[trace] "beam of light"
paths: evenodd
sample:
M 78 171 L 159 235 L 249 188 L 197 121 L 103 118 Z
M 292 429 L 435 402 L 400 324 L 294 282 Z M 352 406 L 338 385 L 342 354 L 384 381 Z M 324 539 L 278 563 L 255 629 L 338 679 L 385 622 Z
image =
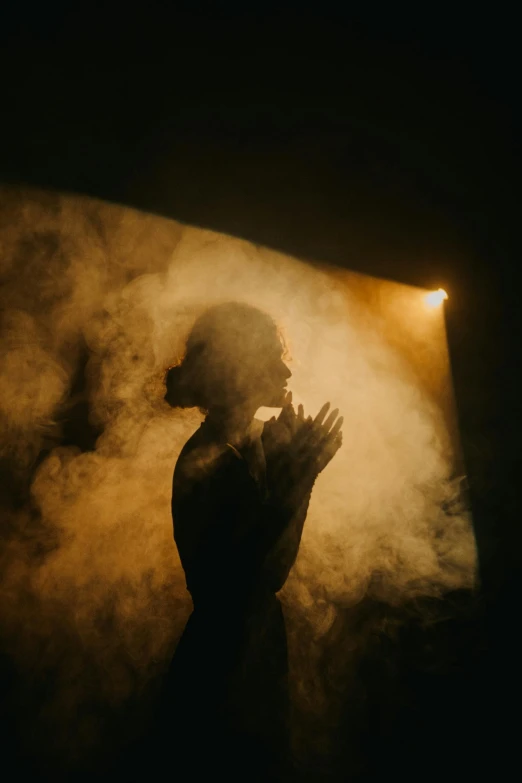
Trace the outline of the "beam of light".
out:
M 437 307 L 441 305 L 443 301 L 448 299 L 448 296 L 445 290 L 441 288 L 437 290 L 429 293 L 425 296 L 425 301 L 427 305 L 431 308 Z

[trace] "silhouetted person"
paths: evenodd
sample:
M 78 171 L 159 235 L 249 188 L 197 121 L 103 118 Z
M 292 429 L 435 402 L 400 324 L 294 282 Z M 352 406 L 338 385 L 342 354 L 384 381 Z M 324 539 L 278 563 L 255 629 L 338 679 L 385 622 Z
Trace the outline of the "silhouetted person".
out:
M 228 773 L 241 757 L 248 761 L 247 780 L 257 768 L 260 779 L 268 779 L 288 753 L 289 704 L 287 648 L 283 612 L 276 594 L 283 587 L 297 555 L 314 480 L 341 446 L 341 421 L 336 410 L 324 421 L 330 404 L 325 404 L 314 421 L 305 418 L 301 405 L 296 415 L 285 387 L 291 373 L 283 361 L 283 347 L 274 321 L 262 312 L 245 304 L 231 303 L 211 307 L 196 322 L 188 339 L 184 361 L 167 372 L 165 398 L 172 407 L 197 407 L 206 412 L 206 419 L 181 450 L 173 476 L 172 510 L 175 539 L 194 608 L 174 656 L 167 681 L 165 703 L 176 768 L 187 763 L 195 771 L 202 762 Z M 283 407 L 280 416 L 265 424 L 253 417 L 260 406 Z

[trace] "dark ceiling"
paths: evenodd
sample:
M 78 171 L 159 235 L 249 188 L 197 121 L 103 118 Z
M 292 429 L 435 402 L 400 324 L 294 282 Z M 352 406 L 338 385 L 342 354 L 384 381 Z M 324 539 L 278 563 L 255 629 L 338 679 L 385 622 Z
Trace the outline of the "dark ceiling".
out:
M 516 134 L 514 122 L 517 55 L 513 29 L 507 21 L 475 15 L 380 10 L 347 14 L 327 10 L 276 11 L 269 6 L 198 12 L 176 3 L 168 12 L 155 4 L 111 12 L 102 4 L 88 3 L 69 10 L 52 3 L 30 11 L 17 4 L 3 25 L 3 111 L 0 177 L 5 180 L 85 193 L 233 233 L 292 252 L 427 286 L 441 279 L 453 284 L 458 263 L 479 263 L 490 234 L 477 236 L 476 225 L 494 220 L 496 241 L 516 214 L 517 176 L 514 166 Z M 461 260 L 448 258 L 448 246 Z

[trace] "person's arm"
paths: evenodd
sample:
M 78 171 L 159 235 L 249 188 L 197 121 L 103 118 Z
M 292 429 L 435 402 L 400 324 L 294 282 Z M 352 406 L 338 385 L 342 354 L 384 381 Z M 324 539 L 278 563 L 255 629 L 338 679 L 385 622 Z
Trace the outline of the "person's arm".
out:
M 172 501 L 174 535 L 186 576 L 188 588 L 193 596 L 219 594 L 223 591 L 250 591 L 262 586 L 266 578 L 265 561 L 295 517 L 295 507 L 275 493 L 264 502 L 244 463 L 225 454 L 201 480 L 187 480 L 181 471 L 175 472 Z
M 288 522 L 283 528 L 273 546 L 268 553 L 263 563 L 262 574 L 263 581 L 271 591 L 276 592 L 282 589 L 297 558 L 312 491 L 309 490 L 299 505 L 290 517 Z
M 338 411 L 334 410 L 323 424 L 330 404 L 324 405 L 314 420 L 310 417 L 305 421 L 303 408 L 300 404 L 297 417 L 291 405 L 291 394 L 288 402 L 278 419 L 273 419 L 265 425 L 263 437 L 267 462 L 267 481 L 273 492 L 287 508 L 293 509 L 288 524 L 282 529 L 281 534 L 265 560 L 263 574 L 265 580 L 276 593 L 282 588 L 297 557 L 312 490 L 316 478 L 334 456 L 343 441 L 340 432 L 343 421 L 342 417 L 334 424 Z

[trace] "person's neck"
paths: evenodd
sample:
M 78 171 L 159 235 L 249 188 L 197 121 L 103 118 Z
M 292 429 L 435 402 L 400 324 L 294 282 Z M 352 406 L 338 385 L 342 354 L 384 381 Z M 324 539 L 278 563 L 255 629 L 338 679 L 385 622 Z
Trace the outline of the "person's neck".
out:
M 216 408 L 210 410 L 206 417 L 206 421 L 223 441 L 235 445 L 241 444 L 249 435 L 255 412 L 252 407 L 236 407 L 232 409 Z

